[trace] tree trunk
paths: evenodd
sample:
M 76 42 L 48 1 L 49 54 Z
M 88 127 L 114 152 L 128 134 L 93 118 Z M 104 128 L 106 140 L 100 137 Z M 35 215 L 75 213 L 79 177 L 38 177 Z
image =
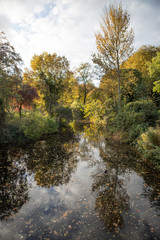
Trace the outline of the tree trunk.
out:
M 3 103 L 3 101 L 4 100 L 0 99 L 0 128 L 2 129 L 4 127 L 5 123 L 5 117 L 6 115 Z
M 84 105 L 86 102 L 86 97 L 87 93 L 86 84 L 84 84 Z
M 121 96 L 121 91 L 120 84 L 121 86 L 120 79 L 120 73 L 119 62 L 119 58 L 118 49 L 117 51 L 117 66 L 118 80 L 118 110 L 120 110 Z
M 20 104 L 19 109 L 19 116 L 21 120 L 22 114 L 22 104 Z
M 53 96 L 51 92 L 49 93 L 48 104 L 48 110 L 50 117 L 53 117 Z

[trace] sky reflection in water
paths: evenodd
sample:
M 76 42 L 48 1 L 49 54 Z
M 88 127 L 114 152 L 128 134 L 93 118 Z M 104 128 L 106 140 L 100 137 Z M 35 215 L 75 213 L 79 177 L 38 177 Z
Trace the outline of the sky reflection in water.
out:
M 82 133 L 78 126 L 74 126 L 77 134 L 75 136 L 72 131 L 62 133 L 58 136 L 49 138 L 28 145 L 24 148 L 19 148 L 1 149 L 0 178 L 0 239 L 7 240 L 13 240 L 24 239 L 28 240 L 39 239 L 69 239 L 89 239 L 97 240 L 110 239 L 160 239 L 160 175 L 142 163 L 136 153 L 128 146 L 105 140 L 101 131 L 93 126 L 85 126 Z M 107 169 L 107 173 L 103 172 Z

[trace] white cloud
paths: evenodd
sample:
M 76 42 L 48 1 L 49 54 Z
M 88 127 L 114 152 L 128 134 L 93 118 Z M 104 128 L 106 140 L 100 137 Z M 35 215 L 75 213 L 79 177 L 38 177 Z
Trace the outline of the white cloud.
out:
M 39 0 L 37 5 L 37 0 L 29 0 L 25 1 L 17 0 L 1 0 L 0 6 L 1 8 L 1 12 L 5 15 L 7 15 L 14 24 L 17 24 L 23 21 L 24 21 L 33 14 L 38 14 L 44 10 L 45 4 L 44 6 L 45 1 L 43 0 Z
M 99 27 L 99 22 L 104 6 L 108 4 L 110 1 L 100 0 L 76 0 L 78 1 L 70 0 L 29 0 L 25 1 L 19 0 L 0 0 L 0 27 L 2 31 L 5 31 L 10 41 L 15 48 L 21 55 L 28 68 L 31 59 L 34 54 L 39 54 L 46 50 L 51 53 L 55 52 L 60 55 L 65 55 L 71 62 L 72 66 L 78 66 L 81 62 L 90 61 L 91 53 L 95 51 L 96 47 L 95 38 L 94 34 Z M 131 21 L 136 33 L 136 41 L 135 46 L 139 47 L 143 44 L 158 44 L 160 40 L 160 32 L 159 28 L 160 22 L 159 14 L 160 6 L 156 0 L 152 0 L 155 4 L 151 5 L 149 1 L 139 0 L 132 1 L 130 0 L 123 0 L 123 5 L 126 6 L 131 15 Z

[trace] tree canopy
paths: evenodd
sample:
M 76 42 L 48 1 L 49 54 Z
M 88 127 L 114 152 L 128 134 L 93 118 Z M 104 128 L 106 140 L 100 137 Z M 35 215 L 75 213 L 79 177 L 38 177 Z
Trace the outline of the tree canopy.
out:
M 14 99 L 17 95 L 17 90 L 20 86 L 22 82 L 22 77 L 21 72 L 22 74 L 21 68 L 20 68 L 23 62 L 20 56 L 15 50 L 13 46 L 12 47 L 10 43 L 3 32 L 1 32 L 0 35 L 0 125 L 5 123 L 5 120 L 6 110 L 9 110 L 10 105 L 14 96 Z
M 60 94 L 64 86 L 64 82 L 65 80 L 68 76 L 70 71 L 69 70 L 69 63 L 67 59 L 63 56 L 63 57 L 59 56 L 55 53 L 51 54 L 45 52 L 39 55 L 34 55 L 31 61 L 31 68 L 32 68 L 31 72 L 27 71 L 25 75 L 26 80 L 28 75 L 29 82 L 31 79 L 31 81 L 40 91 L 42 95 L 43 93 L 46 109 L 51 116 L 53 115 L 55 105 L 56 105 L 58 100 L 60 96 Z
M 79 68 L 77 68 L 76 75 L 76 77 L 79 83 L 83 85 L 83 102 L 85 105 L 86 101 L 87 93 L 88 93 L 87 86 L 90 82 L 91 84 L 92 78 L 92 74 L 93 76 L 91 66 L 89 63 L 82 63 L 84 64 L 80 64 Z
M 110 5 L 109 8 L 105 8 L 104 15 L 100 24 L 101 30 L 101 32 L 96 33 L 96 42 L 98 54 L 93 54 L 93 61 L 94 63 L 99 65 L 102 70 L 106 73 L 112 69 L 116 69 L 117 73 L 118 91 L 119 103 L 120 101 L 121 89 L 120 70 L 120 66 L 122 63 L 124 61 L 130 56 L 133 50 L 134 33 L 133 32 L 132 28 L 129 28 L 130 20 L 130 16 L 127 10 L 123 10 L 121 4 L 119 4 L 119 6 Z
M 153 90 L 156 92 L 160 93 L 160 52 L 158 52 L 156 57 L 153 58 L 152 61 L 149 66 L 149 70 L 150 76 L 153 80 L 154 82 L 154 86 Z

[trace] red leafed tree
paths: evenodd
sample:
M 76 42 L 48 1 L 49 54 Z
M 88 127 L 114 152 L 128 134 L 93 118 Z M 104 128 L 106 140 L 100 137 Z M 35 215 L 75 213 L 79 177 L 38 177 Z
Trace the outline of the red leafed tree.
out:
M 19 112 L 19 115 L 21 119 L 22 107 L 23 106 L 25 107 L 32 106 L 34 99 L 38 98 L 39 97 L 37 92 L 35 88 L 28 84 L 24 84 L 21 88 L 21 89 L 18 90 L 18 93 L 20 97 L 19 96 L 19 100 L 16 101 Z

